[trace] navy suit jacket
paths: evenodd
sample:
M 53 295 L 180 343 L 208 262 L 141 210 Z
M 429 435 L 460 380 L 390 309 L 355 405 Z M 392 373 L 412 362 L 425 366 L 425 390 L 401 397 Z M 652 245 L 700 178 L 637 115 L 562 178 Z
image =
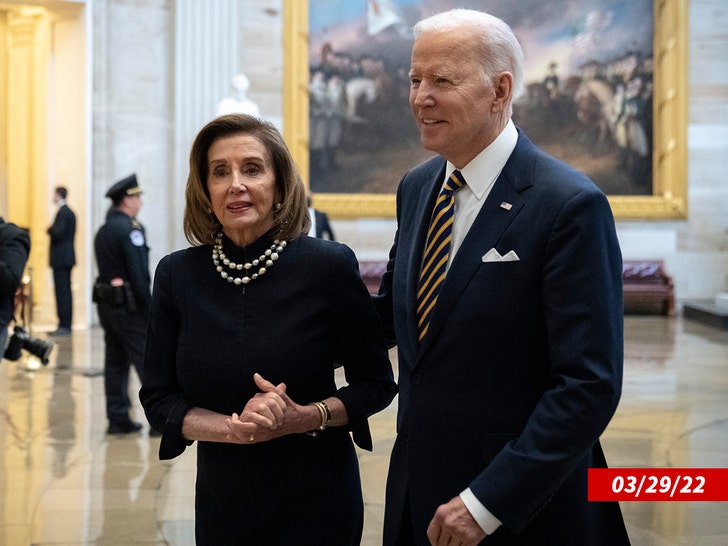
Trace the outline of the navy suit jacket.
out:
M 67 205 L 63 205 L 59 209 L 52 224 L 47 231 L 50 237 L 50 253 L 49 260 L 51 268 L 70 269 L 76 264 L 74 244 L 74 240 L 76 227 L 76 219 L 75 214 Z
M 407 497 L 417 544 L 428 544 L 425 531 L 437 508 L 469 486 L 475 495 L 504 524 L 488 540 L 487 544 L 629 544 L 617 503 L 587 503 L 587 467 L 606 465 L 598 440 L 616 409 L 621 391 L 623 352 L 622 265 L 613 217 L 606 197 L 586 176 L 540 151 L 520 131 L 517 145 L 453 260 L 431 318 L 429 332 L 420 345 L 416 327 L 416 289 L 428 223 L 445 172 L 445 160 L 438 156 L 409 171 L 400 182 L 397 195 L 397 232 L 376 304 L 399 356 L 399 386 L 398 433 L 390 463 L 385 514 L 384 545 L 395 544 Z M 502 255 L 514 250 L 519 261 L 483 262 L 483 256 L 493 247 Z

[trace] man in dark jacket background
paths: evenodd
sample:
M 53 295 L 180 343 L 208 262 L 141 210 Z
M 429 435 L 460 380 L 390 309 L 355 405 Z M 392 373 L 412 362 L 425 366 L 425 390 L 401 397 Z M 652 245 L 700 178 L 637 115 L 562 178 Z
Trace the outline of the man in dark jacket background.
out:
M 56 304 L 58 319 L 58 328 L 50 335 L 61 336 L 71 335 L 72 322 L 73 300 L 71 284 L 71 272 L 76 263 L 75 255 L 74 240 L 76 228 L 76 216 L 67 203 L 67 189 L 62 186 L 57 186 L 54 193 L 54 203 L 59 207 L 52 224 L 47 231 L 50 238 L 50 265 L 53 271 Z

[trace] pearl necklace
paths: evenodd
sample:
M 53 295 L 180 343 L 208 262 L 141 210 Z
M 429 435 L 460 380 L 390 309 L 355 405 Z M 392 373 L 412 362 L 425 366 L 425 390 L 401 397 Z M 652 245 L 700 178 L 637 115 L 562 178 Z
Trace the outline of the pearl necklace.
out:
M 259 258 L 244 264 L 238 264 L 229 260 L 223 251 L 222 242 L 222 233 L 218 233 L 213 246 L 212 255 L 213 263 L 223 279 L 236 285 L 247 284 L 266 273 L 267 269 L 273 266 L 275 261 L 278 260 L 279 256 L 287 245 L 285 240 L 281 241 L 276 239 L 271 247 L 264 252 Z M 225 271 L 223 265 L 231 270 L 238 271 L 246 270 L 246 276 L 241 277 L 236 277 Z M 249 274 L 247 272 L 253 268 L 258 268 L 257 272 Z

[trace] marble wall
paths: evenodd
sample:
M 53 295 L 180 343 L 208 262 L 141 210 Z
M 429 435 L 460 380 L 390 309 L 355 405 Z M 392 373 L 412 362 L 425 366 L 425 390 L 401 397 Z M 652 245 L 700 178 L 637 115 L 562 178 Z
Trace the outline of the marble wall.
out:
M 190 145 L 197 131 L 216 115 L 219 102 L 233 95 L 232 79 L 236 74 L 246 73 L 251 82 L 248 97 L 258 104 L 262 116 L 280 125 L 282 104 L 281 0 L 217 0 L 209 3 L 196 0 L 97 0 L 88 5 L 93 12 L 93 97 L 93 176 L 94 226 L 102 224 L 109 201 L 102 196 L 113 182 L 132 172 L 136 172 L 144 192 L 140 219 L 147 229 L 152 267 L 169 251 L 187 246 L 182 231 L 182 216 Z
M 140 216 L 149 231 L 154 264 L 164 254 L 186 244 L 181 234 L 181 207 L 187 155 L 193 133 L 209 116 L 212 99 L 229 93 L 229 73 L 216 61 L 231 57 L 235 71 L 246 71 L 251 81 L 249 96 L 260 105 L 262 115 L 280 121 L 282 114 L 282 42 L 283 0 L 221 0 L 236 16 L 194 12 L 193 0 L 94 0 L 93 5 L 94 80 L 93 131 L 93 179 L 94 223 L 101 223 L 105 209 L 103 193 L 112 181 L 132 171 L 139 172 L 146 204 Z M 625 259 L 662 258 L 674 279 L 678 301 L 711 299 L 719 292 L 728 290 L 728 40 L 728 7 L 723 0 L 691 0 L 689 7 L 689 93 L 688 162 L 689 217 L 683 221 L 617 222 Z M 386 257 L 395 227 L 392 219 L 333 220 L 338 239 L 353 247 L 361 259 Z M 237 44 L 220 37 L 229 29 L 236 31 Z M 184 93 L 190 86 L 201 89 L 201 94 Z M 194 16 L 194 25 L 180 25 Z M 191 43 L 193 47 L 186 52 L 179 49 Z M 231 46 L 237 49 L 237 55 L 229 55 Z M 194 55 L 204 48 L 205 56 Z

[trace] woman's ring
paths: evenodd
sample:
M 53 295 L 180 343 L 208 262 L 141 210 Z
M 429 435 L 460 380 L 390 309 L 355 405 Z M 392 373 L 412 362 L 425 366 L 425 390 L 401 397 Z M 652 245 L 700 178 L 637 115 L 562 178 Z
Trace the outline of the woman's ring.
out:
M 251 444 L 255 442 L 255 438 L 254 434 L 251 434 L 249 438 L 249 443 L 251 443 Z

